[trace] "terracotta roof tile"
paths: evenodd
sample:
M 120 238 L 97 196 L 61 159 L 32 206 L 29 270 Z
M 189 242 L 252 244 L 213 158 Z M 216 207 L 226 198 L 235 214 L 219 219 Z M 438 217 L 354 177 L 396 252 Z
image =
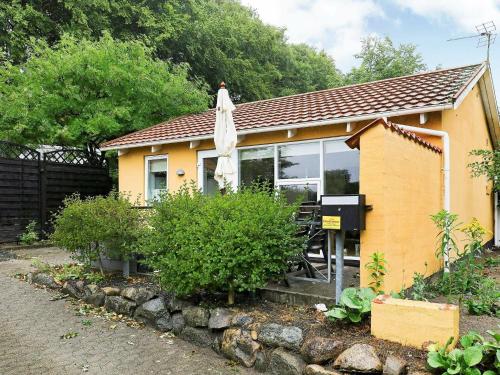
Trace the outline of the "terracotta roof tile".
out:
M 386 128 L 399 134 L 404 137 L 408 138 L 415 142 L 420 144 L 425 147 L 433 151 L 438 153 L 442 153 L 442 149 L 425 140 L 419 136 L 415 133 L 407 130 L 402 129 L 398 124 L 386 120 L 382 118 L 378 118 L 367 125 L 358 131 L 353 135 L 345 141 L 348 146 L 352 148 L 359 148 L 359 143 L 361 135 L 369 129 L 377 125 L 382 125 Z
M 295 95 L 240 104 L 235 107 L 234 118 L 237 131 L 260 130 L 271 127 L 293 125 L 317 121 L 340 120 L 344 119 L 348 122 L 350 117 L 375 115 L 394 111 L 418 109 L 433 106 L 452 104 L 452 103 L 484 66 L 479 64 L 449 69 L 439 70 L 407 76 Z M 139 144 L 146 144 L 164 141 L 169 142 L 178 142 L 195 137 L 210 137 L 213 133 L 216 112 L 212 109 L 203 113 L 183 116 L 176 118 L 104 143 L 102 147 L 111 148 Z

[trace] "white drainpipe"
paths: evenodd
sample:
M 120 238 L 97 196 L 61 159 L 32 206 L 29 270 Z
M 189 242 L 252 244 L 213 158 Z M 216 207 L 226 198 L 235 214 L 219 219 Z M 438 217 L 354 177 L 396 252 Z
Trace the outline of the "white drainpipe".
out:
M 396 124 L 402 129 L 408 131 L 442 138 L 443 144 L 443 158 L 444 196 L 444 210 L 451 212 L 451 207 L 450 190 L 451 186 L 450 179 L 450 142 L 448 133 L 444 131 L 433 130 L 425 128 L 421 128 L 412 126 L 402 125 Z M 444 255 L 444 272 L 449 273 L 449 260 L 448 251 Z

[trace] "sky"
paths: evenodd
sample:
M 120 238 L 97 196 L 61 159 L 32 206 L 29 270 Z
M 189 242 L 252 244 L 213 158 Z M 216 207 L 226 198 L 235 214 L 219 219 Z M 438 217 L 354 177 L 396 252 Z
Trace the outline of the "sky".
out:
M 353 55 L 360 51 L 362 38 L 372 35 L 381 37 L 388 36 L 397 44 L 410 42 L 416 46 L 430 70 L 440 66 L 444 68 L 479 63 L 486 59 L 486 47 L 477 48 L 477 39 L 467 39 L 456 41 L 446 41 L 451 38 L 476 34 L 475 26 L 484 22 L 493 21 L 500 30 L 500 0 L 308 0 L 241 0 L 242 3 L 253 8 L 264 22 L 286 28 L 286 35 L 291 43 L 306 43 L 324 50 L 333 57 L 338 68 L 345 72 L 359 63 Z M 500 37 L 490 50 L 490 59 L 496 92 L 500 93 Z

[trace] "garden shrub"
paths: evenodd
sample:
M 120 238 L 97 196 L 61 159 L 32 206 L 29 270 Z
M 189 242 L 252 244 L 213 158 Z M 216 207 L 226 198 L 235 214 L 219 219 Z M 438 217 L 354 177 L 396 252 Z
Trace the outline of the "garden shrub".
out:
M 216 291 L 229 291 L 228 302 L 233 303 L 234 291 L 251 291 L 263 286 L 271 278 L 282 273 L 286 267 L 286 260 L 303 251 L 304 239 L 297 236 L 297 225 L 294 218 L 299 205 L 289 205 L 282 195 L 265 187 L 244 187 L 234 192 L 229 189 L 225 195 L 218 193 L 214 196 L 203 195 L 194 185 L 185 184 L 177 192 L 165 194 L 154 206 L 154 211 L 150 219 L 150 228 L 142 250 L 146 258 L 145 263 L 157 271 L 160 283 L 163 287 L 180 295 L 188 295 L 201 290 Z
M 370 288 L 345 288 L 343 291 L 338 305 L 325 313 L 326 317 L 333 321 L 340 320 L 348 320 L 353 323 L 358 323 L 371 313 L 371 303 L 376 296 L 376 293 Z
M 450 351 L 448 349 L 454 338 L 449 339 L 445 346 L 441 347 L 434 345 L 430 345 L 427 360 L 427 364 L 435 371 L 441 374 L 460 375 L 494 375 L 499 373 L 500 369 L 500 333 L 492 331 L 487 332 L 494 340 L 486 340 L 480 335 L 472 331 L 464 335 L 460 340 L 460 348 L 456 348 Z
M 37 229 L 37 222 L 33 219 L 26 227 L 24 232 L 19 236 L 19 240 L 21 244 L 26 245 L 31 245 L 35 243 L 39 240 L 39 235 Z
M 102 254 L 112 257 L 118 257 L 125 260 L 136 250 L 138 241 L 142 232 L 140 212 L 132 207 L 128 197 L 113 192 L 106 196 L 100 196 L 84 199 L 76 195 L 65 199 L 63 208 L 53 217 L 54 231 L 51 236 L 51 240 L 57 245 L 72 253 L 75 258 L 90 267 L 91 261 L 98 261 L 100 265 Z

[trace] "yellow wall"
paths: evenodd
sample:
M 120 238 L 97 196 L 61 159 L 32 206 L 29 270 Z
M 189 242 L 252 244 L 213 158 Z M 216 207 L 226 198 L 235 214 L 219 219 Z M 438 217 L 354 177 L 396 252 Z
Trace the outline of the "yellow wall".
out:
M 388 263 L 388 271 L 383 289 L 388 292 L 411 286 L 414 272 L 426 273 L 425 262 L 428 262 L 428 271 L 435 272 L 441 267 L 434 255 L 436 231 L 430 219 L 430 215 L 438 211 L 442 206 L 441 183 L 441 155 L 381 125 L 376 125 L 360 136 L 360 192 L 366 195 L 367 204 L 374 208 L 366 214 L 366 230 L 361 232 L 361 253 L 360 282 L 361 286 L 368 286 L 370 279 L 364 265 L 370 261 L 370 255 L 375 252 L 383 252 Z
M 477 84 L 461 104 L 457 110 L 448 110 L 443 112 L 442 130 L 447 131 L 450 136 L 451 166 L 451 212 L 458 214 L 461 222 L 468 223 L 473 217 L 477 218 L 482 225 L 486 227 L 489 232 L 485 241 L 493 238 L 494 224 L 494 216 L 492 188 L 485 177 L 471 178 L 470 169 L 466 166 L 475 159 L 468 154 L 474 149 L 492 149 L 492 143 L 489 133 L 478 86 Z M 459 246 L 463 247 L 463 236 L 458 235 Z

